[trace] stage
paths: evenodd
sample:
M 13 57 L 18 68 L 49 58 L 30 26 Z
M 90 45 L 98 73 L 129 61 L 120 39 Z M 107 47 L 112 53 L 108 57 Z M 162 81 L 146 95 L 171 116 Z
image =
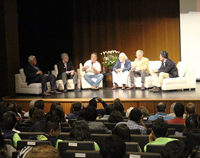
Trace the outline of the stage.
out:
M 26 111 L 29 110 L 29 102 L 32 100 L 37 100 L 41 99 L 44 100 L 45 104 L 45 112 L 48 112 L 51 104 L 53 102 L 61 102 L 65 112 L 68 114 L 70 110 L 71 103 L 72 103 L 76 101 L 80 101 L 83 103 L 87 102 L 92 98 L 97 96 L 103 98 L 103 100 L 107 102 L 108 103 L 112 103 L 115 98 L 120 98 L 125 108 L 126 109 L 132 106 L 136 107 L 143 106 L 147 107 L 150 113 L 155 113 L 156 111 L 156 105 L 161 101 L 166 102 L 168 107 L 167 112 L 169 112 L 169 108 L 172 103 L 175 102 L 181 102 L 185 105 L 189 102 L 193 102 L 196 104 L 197 108 L 197 112 L 200 113 L 200 82 L 197 82 L 197 88 L 194 90 L 187 90 L 181 91 L 183 90 L 171 91 L 166 91 L 159 93 L 154 93 L 147 91 L 149 90 L 141 91 L 140 89 L 132 90 L 124 90 L 120 89 L 114 90 L 110 90 L 112 89 L 107 87 L 97 90 L 99 91 L 93 91 L 89 89 L 82 90 L 81 92 L 68 91 L 67 93 L 63 93 L 61 94 L 48 96 L 32 95 L 17 95 L 13 96 L 5 97 L 2 99 L 6 102 L 14 101 L 22 105 L 22 109 Z M 101 104 L 99 102 L 98 104 L 98 108 L 102 108 Z

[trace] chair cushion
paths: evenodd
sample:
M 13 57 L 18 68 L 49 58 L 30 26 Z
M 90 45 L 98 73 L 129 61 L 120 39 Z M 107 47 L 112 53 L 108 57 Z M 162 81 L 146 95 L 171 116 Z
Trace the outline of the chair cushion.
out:
M 22 82 L 25 83 L 26 81 L 26 77 L 24 71 L 24 69 L 20 69 L 19 71 L 21 76 Z
M 41 88 L 41 83 L 33 83 L 29 85 L 26 84 L 28 83 L 22 83 L 21 86 L 21 88 Z M 47 86 L 50 87 L 50 82 L 47 82 Z
M 170 84 L 182 84 L 187 82 L 185 77 L 179 77 L 175 78 L 167 78 L 163 80 L 163 85 Z
M 184 77 L 188 68 L 188 64 L 183 62 L 179 62 L 177 65 L 178 73 L 179 77 Z
M 57 64 L 54 65 L 55 72 L 56 78 L 58 74 L 58 69 Z

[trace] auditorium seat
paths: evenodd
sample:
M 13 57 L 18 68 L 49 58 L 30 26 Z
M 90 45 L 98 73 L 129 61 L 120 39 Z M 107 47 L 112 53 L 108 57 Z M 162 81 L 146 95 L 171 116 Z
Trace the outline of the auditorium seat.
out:
M 23 139 L 30 139 L 32 137 L 36 137 L 38 135 L 44 134 L 44 132 L 23 132 L 19 133 L 20 138 Z
M 73 123 L 78 119 L 71 119 L 69 120 L 68 121 L 68 122 L 72 128 Z
M 71 127 L 62 127 L 61 125 L 61 132 L 70 132 L 71 131 Z
M 12 140 L 10 139 L 4 139 L 5 144 L 13 145 L 12 144 Z
M 69 150 L 95 150 L 94 147 L 94 142 L 92 141 L 78 141 L 64 140 L 66 141 L 59 142 L 58 145 L 58 150 L 60 153 L 62 155 L 64 151 Z
M 139 144 L 136 142 L 125 142 L 126 146 L 126 152 L 139 152 L 140 151 L 139 148 Z
M 140 129 L 130 129 L 130 133 L 133 134 L 141 134 L 141 133 Z
M 168 124 L 168 128 L 175 128 L 175 130 L 179 132 L 183 132 L 183 131 L 185 127 L 183 124 Z
M 49 141 L 35 140 L 21 140 L 17 142 L 17 150 L 21 150 L 24 146 L 33 146 L 34 147 L 35 146 L 47 144 L 47 145 L 51 145 L 51 142 Z
M 186 137 L 187 136 L 178 136 L 174 135 L 170 135 L 167 137 L 172 138 L 178 139 L 178 140 L 183 142 L 184 143 L 185 143 Z
M 174 128 L 168 128 L 168 135 L 174 135 L 176 131 L 176 129 Z M 153 129 L 149 128 L 147 130 L 147 134 L 150 134 L 152 130 Z
M 146 152 L 155 153 L 161 153 L 161 152 L 165 146 L 166 145 L 152 145 L 151 144 L 147 145 L 147 147 Z
M 105 138 L 109 136 L 111 136 L 111 134 L 91 134 L 91 139 L 95 141 L 99 146 L 103 145 L 101 144 L 105 142 Z
M 104 122 L 104 124 L 109 130 L 113 130 L 115 128 L 116 124 L 117 123 L 114 123 Z
M 149 135 L 141 135 L 131 134 L 131 142 L 138 142 L 139 145 L 142 150 L 143 150 L 145 145 L 148 143 L 149 143 Z
M 65 150 L 61 156 L 63 158 L 102 158 L 102 157 L 98 151 L 87 151 L 73 150 L 67 150 L 66 152 Z
M 61 132 L 58 137 L 58 139 L 67 140 L 71 139 L 70 138 L 70 133 Z
M 96 134 L 94 133 L 99 134 L 106 134 L 106 131 L 103 129 L 90 129 L 90 133 L 93 134 L 93 133 Z
M 93 87 L 84 79 L 85 72 L 83 71 L 82 70 L 83 66 L 81 62 L 79 65 L 79 71 L 77 71 L 78 73 L 78 77 L 80 81 L 81 85 L 82 90 L 83 89 L 88 89 Z M 103 80 L 102 80 L 99 85 L 100 88 L 104 87 L 103 86 Z M 95 83 L 96 79 L 96 78 L 92 78 L 92 79 Z
M 151 153 L 137 152 L 126 152 L 126 154 L 125 158 L 161 158 L 161 155 L 157 153 Z

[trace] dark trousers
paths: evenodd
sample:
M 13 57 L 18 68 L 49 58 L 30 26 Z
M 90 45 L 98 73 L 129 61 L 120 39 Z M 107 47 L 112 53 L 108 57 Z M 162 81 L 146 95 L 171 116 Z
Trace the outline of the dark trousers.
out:
M 47 91 L 48 90 L 47 86 L 47 82 L 51 81 L 50 82 L 51 86 L 51 90 L 53 91 L 57 89 L 56 81 L 56 77 L 55 76 L 51 74 L 52 75 L 45 76 L 47 75 L 42 75 L 38 76 L 35 78 L 35 82 L 33 83 L 41 83 L 42 85 L 42 92 Z
M 143 70 L 139 71 L 141 72 L 136 71 L 132 71 L 132 69 L 129 73 L 130 78 L 130 82 L 133 83 L 134 83 L 134 77 L 141 77 L 141 82 L 144 83 L 145 82 L 145 78 L 146 76 L 150 76 L 150 75 L 147 71 Z

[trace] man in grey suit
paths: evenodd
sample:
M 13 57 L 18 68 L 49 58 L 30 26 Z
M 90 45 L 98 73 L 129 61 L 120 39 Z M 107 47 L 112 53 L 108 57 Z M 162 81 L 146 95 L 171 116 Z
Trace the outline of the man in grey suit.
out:
M 158 69 L 154 69 L 153 72 L 154 73 L 153 78 L 153 85 L 154 87 L 148 91 L 152 92 L 161 92 L 161 88 L 163 80 L 163 79 L 168 78 L 173 78 L 178 77 L 178 70 L 175 64 L 172 60 L 168 58 L 168 53 L 165 51 L 161 51 L 160 54 L 160 59 L 162 62 L 161 67 Z

